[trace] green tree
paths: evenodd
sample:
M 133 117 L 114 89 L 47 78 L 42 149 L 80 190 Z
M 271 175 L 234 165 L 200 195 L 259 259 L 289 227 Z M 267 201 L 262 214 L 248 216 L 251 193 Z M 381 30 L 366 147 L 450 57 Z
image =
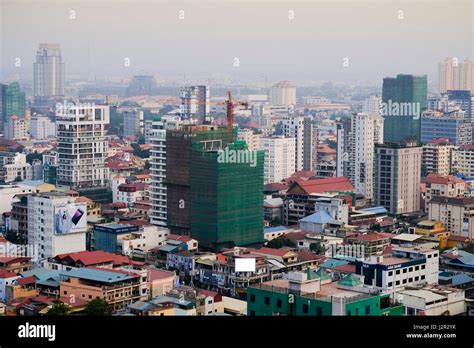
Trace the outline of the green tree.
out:
M 98 298 L 96 298 L 88 303 L 85 309 L 85 314 L 89 316 L 110 316 L 112 311 L 110 306 L 109 305 L 105 300 Z
M 35 152 L 34 153 L 30 153 L 26 155 L 26 159 L 27 163 L 32 164 L 34 160 L 36 160 L 37 159 L 42 161 L 42 154 Z
M 70 314 L 71 309 L 68 304 L 62 303 L 58 303 L 60 304 L 54 304 L 51 308 L 47 313 L 48 316 L 65 316 Z

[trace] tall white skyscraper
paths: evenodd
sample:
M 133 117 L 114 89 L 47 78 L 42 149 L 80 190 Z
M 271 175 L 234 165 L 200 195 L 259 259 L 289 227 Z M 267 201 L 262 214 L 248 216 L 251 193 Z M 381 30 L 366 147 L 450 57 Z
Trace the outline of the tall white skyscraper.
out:
M 62 60 L 60 44 L 46 43 L 44 44 L 40 44 L 36 57 L 36 61 L 34 64 L 34 92 L 35 104 L 42 106 L 53 103 L 64 96 L 65 76 L 65 64 Z
M 143 111 L 139 110 L 128 110 L 123 112 L 123 137 L 130 137 L 137 136 L 144 133 L 144 115 Z
M 474 62 L 467 59 L 461 61 L 457 58 L 446 58 L 445 60 L 439 63 L 439 93 L 445 93 L 449 90 L 468 90 L 472 93 L 474 93 Z
M 283 179 L 290 177 L 294 173 L 295 163 L 295 147 L 296 143 L 295 138 L 290 138 L 282 136 L 276 136 L 270 137 L 261 138 L 260 143 L 260 150 L 265 151 L 264 172 L 264 184 L 270 183 L 279 182 Z
M 290 137 L 295 138 L 295 167 L 294 172 L 304 170 L 305 138 L 305 133 L 304 129 L 305 125 L 305 118 L 301 116 L 290 116 L 285 118 L 282 122 L 283 133 L 286 137 Z
M 338 125 L 337 134 L 337 142 L 338 146 L 337 153 L 337 175 L 348 177 L 358 193 L 363 193 L 367 199 L 374 199 L 374 164 L 375 144 L 383 144 L 383 128 L 384 122 L 383 117 L 377 114 L 370 114 L 360 113 L 351 115 L 351 120 Z
M 165 182 L 166 176 L 166 134 L 165 121 L 158 116 L 152 121 L 152 127 L 149 131 L 149 138 L 152 146 L 150 152 L 150 161 L 151 165 L 150 169 L 151 181 L 150 199 L 151 207 L 150 222 L 155 225 L 166 226 L 167 222 L 167 190 Z
M 200 85 L 190 86 L 182 88 L 181 96 L 181 100 L 180 113 L 183 118 L 190 119 L 197 119 L 201 123 L 206 123 L 206 118 L 208 118 L 210 113 L 210 91 L 208 86 Z
M 89 104 L 81 104 L 65 103 L 61 107 L 57 104 L 56 109 L 56 118 L 58 145 L 58 159 L 57 186 L 67 186 L 73 188 L 80 188 L 103 187 L 107 184 L 109 177 L 108 169 L 105 165 L 105 161 L 108 149 L 108 142 L 106 138 L 106 134 L 109 121 L 109 106 L 104 105 L 100 106 Z
M 288 106 L 296 104 L 296 87 L 292 85 L 289 81 L 282 81 L 271 87 L 270 92 L 270 105 L 281 105 Z

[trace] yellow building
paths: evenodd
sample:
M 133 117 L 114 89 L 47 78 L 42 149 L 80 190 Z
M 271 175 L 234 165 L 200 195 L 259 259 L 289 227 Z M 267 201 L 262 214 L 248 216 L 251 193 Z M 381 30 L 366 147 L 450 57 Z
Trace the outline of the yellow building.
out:
M 438 242 L 440 243 L 440 247 L 445 246 L 445 244 L 450 235 L 450 233 L 444 226 L 441 221 L 424 220 L 418 223 L 415 229 L 415 233 L 423 236 L 421 239 Z

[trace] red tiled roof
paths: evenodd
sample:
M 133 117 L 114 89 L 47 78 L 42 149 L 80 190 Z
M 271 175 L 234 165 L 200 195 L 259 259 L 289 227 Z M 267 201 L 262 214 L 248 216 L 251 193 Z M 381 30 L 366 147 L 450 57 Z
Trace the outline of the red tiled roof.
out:
M 209 296 L 213 298 L 214 300 L 214 302 L 218 302 L 222 301 L 222 296 L 217 292 L 209 290 L 201 289 L 197 289 L 199 294 L 205 295 L 207 297 Z
M 3 256 L 5 257 L 0 257 L 0 263 L 5 264 L 9 264 L 17 262 L 29 261 L 31 258 L 32 257 L 28 257 L 10 256 L 9 257 Z
M 333 270 L 343 272 L 352 273 L 356 273 L 356 265 L 354 264 L 346 264 L 344 265 L 337 266 L 330 268 Z
M 282 257 L 286 255 L 288 253 L 293 251 L 293 250 L 289 248 L 284 248 L 276 249 L 265 247 L 263 247 L 259 249 L 249 248 L 247 248 L 248 251 L 257 253 L 270 255 Z
M 284 184 L 276 182 L 274 183 L 266 184 L 264 187 L 265 190 L 268 191 L 283 191 L 288 189 L 288 186 Z
M 440 175 L 436 173 L 429 173 L 426 179 L 426 183 L 437 184 L 441 184 L 445 185 L 458 183 L 462 183 L 465 181 L 452 175 L 444 176 Z
M 469 238 L 467 237 L 456 235 L 451 235 L 448 237 L 448 241 L 449 240 L 460 242 L 468 242 L 469 240 Z
M 164 279 L 169 278 L 175 276 L 175 273 L 170 271 L 163 270 L 152 268 L 149 271 L 149 280 L 152 281 L 158 279 Z
M 297 179 L 291 184 L 290 189 L 286 192 L 289 194 L 296 193 L 298 187 L 307 194 L 330 192 L 341 191 L 353 191 L 354 188 L 347 177 L 341 176 L 342 177 L 337 177 L 321 179 L 313 179 L 304 181 L 304 180 Z
M 321 255 L 317 255 L 311 252 L 307 251 L 299 251 L 298 254 L 298 260 L 301 261 L 311 261 L 318 260 L 322 262 L 327 258 Z
M 192 238 L 188 236 L 184 236 L 172 234 L 171 233 L 168 237 L 168 239 L 174 240 L 181 241 L 186 243 L 192 240 Z
M 15 273 L 7 271 L 3 269 L 0 269 L 0 278 L 4 278 L 3 279 L 7 278 L 11 278 L 17 276 Z
M 79 262 L 85 266 L 89 266 L 104 263 L 108 263 L 112 262 L 114 265 L 143 264 L 143 262 L 138 262 L 134 261 L 127 257 L 122 255 L 118 255 L 98 250 L 95 251 L 84 251 L 72 253 L 60 254 L 54 258 L 60 261 L 69 258 L 75 263 Z
M 28 276 L 30 277 L 18 278 L 16 281 L 18 285 L 22 286 L 28 284 L 32 284 L 36 283 L 36 278 L 33 276 Z

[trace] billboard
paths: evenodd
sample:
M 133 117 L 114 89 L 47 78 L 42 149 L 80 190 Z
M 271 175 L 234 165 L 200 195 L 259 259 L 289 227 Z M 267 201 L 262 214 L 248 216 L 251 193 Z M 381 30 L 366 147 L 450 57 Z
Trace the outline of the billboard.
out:
M 87 206 L 85 202 L 83 203 L 64 203 L 55 205 L 54 209 L 55 223 L 55 234 L 63 234 L 83 232 L 87 232 Z

